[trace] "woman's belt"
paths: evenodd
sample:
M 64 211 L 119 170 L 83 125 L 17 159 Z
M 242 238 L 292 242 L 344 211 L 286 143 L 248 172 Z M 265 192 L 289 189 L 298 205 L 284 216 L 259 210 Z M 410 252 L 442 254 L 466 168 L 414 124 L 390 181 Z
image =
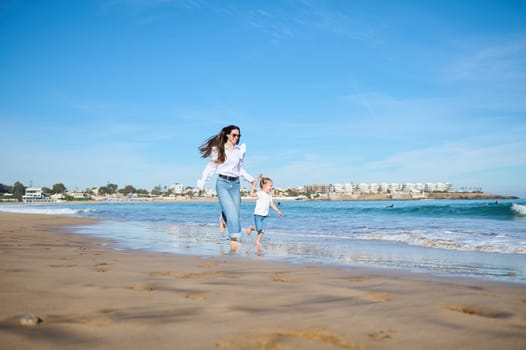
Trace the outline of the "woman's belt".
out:
M 218 176 L 223 179 L 231 181 L 235 181 L 239 179 L 239 177 L 235 177 L 219 174 Z

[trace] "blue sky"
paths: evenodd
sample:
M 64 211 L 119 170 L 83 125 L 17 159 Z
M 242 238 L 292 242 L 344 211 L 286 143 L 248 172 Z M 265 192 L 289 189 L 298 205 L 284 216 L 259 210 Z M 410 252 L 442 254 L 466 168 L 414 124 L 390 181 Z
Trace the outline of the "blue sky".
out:
M 451 182 L 455 188 L 480 187 L 487 192 L 526 196 L 526 1 L 220 1 L 198 0 L 65 0 L 43 1 L 4 0 L 0 2 L 0 109 L 2 161 L 0 167 L 0 183 L 12 185 L 15 181 L 45 187 L 61 182 L 70 190 L 89 188 L 109 183 L 148 189 L 178 182 L 192 187 L 206 164 L 197 151 L 201 142 L 228 124 L 239 124 L 247 150 L 246 169 L 255 176 L 261 173 L 274 179 L 275 187 L 290 187 L 316 183 L 366 183 Z

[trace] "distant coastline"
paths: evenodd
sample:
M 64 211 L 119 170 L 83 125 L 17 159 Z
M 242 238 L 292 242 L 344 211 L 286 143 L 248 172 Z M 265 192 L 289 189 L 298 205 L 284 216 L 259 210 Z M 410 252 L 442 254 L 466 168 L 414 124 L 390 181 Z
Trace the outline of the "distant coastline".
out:
M 311 197 L 303 196 L 274 196 L 274 201 L 341 201 L 380 201 L 441 200 L 516 200 L 521 198 L 517 196 L 502 195 L 480 192 L 440 192 L 417 194 L 359 194 L 352 195 L 346 194 L 331 193 L 325 194 L 319 194 Z M 38 201 L 26 202 L 0 201 L 0 204 L 49 204 L 72 203 L 139 203 L 149 202 L 156 203 L 181 202 L 213 202 L 217 201 L 217 197 L 187 197 L 181 196 L 174 198 L 161 197 L 155 198 L 144 198 L 140 200 L 123 197 L 103 198 L 97 199 L 81 200 Z M 243 196 L 242 200 L 246 202 L 254 201 L 254 198 Z
M 380 184 L 370 183 L 351 184 L 316 184 L 295 188 L 275 188 L 273 195 L 276 200 L 289 201 L 297 200 L 314 201 L 326 200 L 357 201 L 423 200 L 428 199 L 465 200 L 514 200 L 521 199 L 521 197 L 512 195 L 502 195 L 483 192 L 480 187 L 463 187 L 457 192 L 450 183 L 408 183 L 404 184 L 390 183 Z M 68 191 L 62 183 L 54 184 L 52 189 L 44 187 L 26 187 L 18 181 L 14 186 L 8 186 L 0 183 L 0 203 L 15 203 L 19 202 L 32 203 L 95 202 L 99 203 L 112 202 L 184 202 L 217 201 L 217 194 L 213 188 L 201 190 L 176 183 L 169 188 L 165 186 L 163 191 L 160 185 L 149 191 L 142 189 L 135 189 L 131 184 L 121 189 L 115 184 L 79 191 Z M 244 201 L 253 201 L 247 188 L 241 188 L 241 195 Z

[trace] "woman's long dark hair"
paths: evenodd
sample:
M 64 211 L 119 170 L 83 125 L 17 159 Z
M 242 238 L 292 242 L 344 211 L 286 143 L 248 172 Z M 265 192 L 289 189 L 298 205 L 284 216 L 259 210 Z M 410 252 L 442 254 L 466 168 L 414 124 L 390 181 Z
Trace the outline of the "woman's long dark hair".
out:
M 221 164 L 225 162 L 226 158 L 225 150 L 224 145 L 227 142 L 228 138 L 227 136 L 231 133 L 232 130 L 238 130 L 240 133 L 240 128 L 235 125 L 230 125 L 223 128 L 220 133 L 209 138 L 200 145 L 199 149 L 202 158 L 208 158 L 211 153 L 213 148 L 216 147 L 218 152 L 218 157 L 215 163 Z M 239 142 L 240 138 L 238 138 L 236 144 L 240 143 Z

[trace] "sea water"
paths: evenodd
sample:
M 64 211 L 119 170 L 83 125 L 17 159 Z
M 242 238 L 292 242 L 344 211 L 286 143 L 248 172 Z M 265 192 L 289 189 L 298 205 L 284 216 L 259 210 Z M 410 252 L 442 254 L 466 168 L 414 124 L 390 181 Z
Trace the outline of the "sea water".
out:
M 511 282 L 526 283 L 526 200 L 505 200 L 499 201 L 481 200 L 361 201 L 276 201 L 285 216 L 279 217 L 271 209 L 261 250 L 255 250 L 255 232 L 250 236 L 244 234 L 242 247 L 234 253 L 229 251 L 228 234 L 220 233 L 218 222 L 220 210 L 218 202 L 145 202 L 0 205 L 0 211 L 82 216 L 106 219 L 94 225 L 74 227 L 76 233 L 111 239 L 117 248 L 202 256 L 215 256 L 225 254 L 235 254 L 248 258 L 279 260 L 294 263 L 332 264 L 342 266 L 356 266 L 361 265 L 399 269 L 453 276 L 466 276 Z M 243 228 L 253 223 L 254 202 L 242 202 L 241 207 Z

